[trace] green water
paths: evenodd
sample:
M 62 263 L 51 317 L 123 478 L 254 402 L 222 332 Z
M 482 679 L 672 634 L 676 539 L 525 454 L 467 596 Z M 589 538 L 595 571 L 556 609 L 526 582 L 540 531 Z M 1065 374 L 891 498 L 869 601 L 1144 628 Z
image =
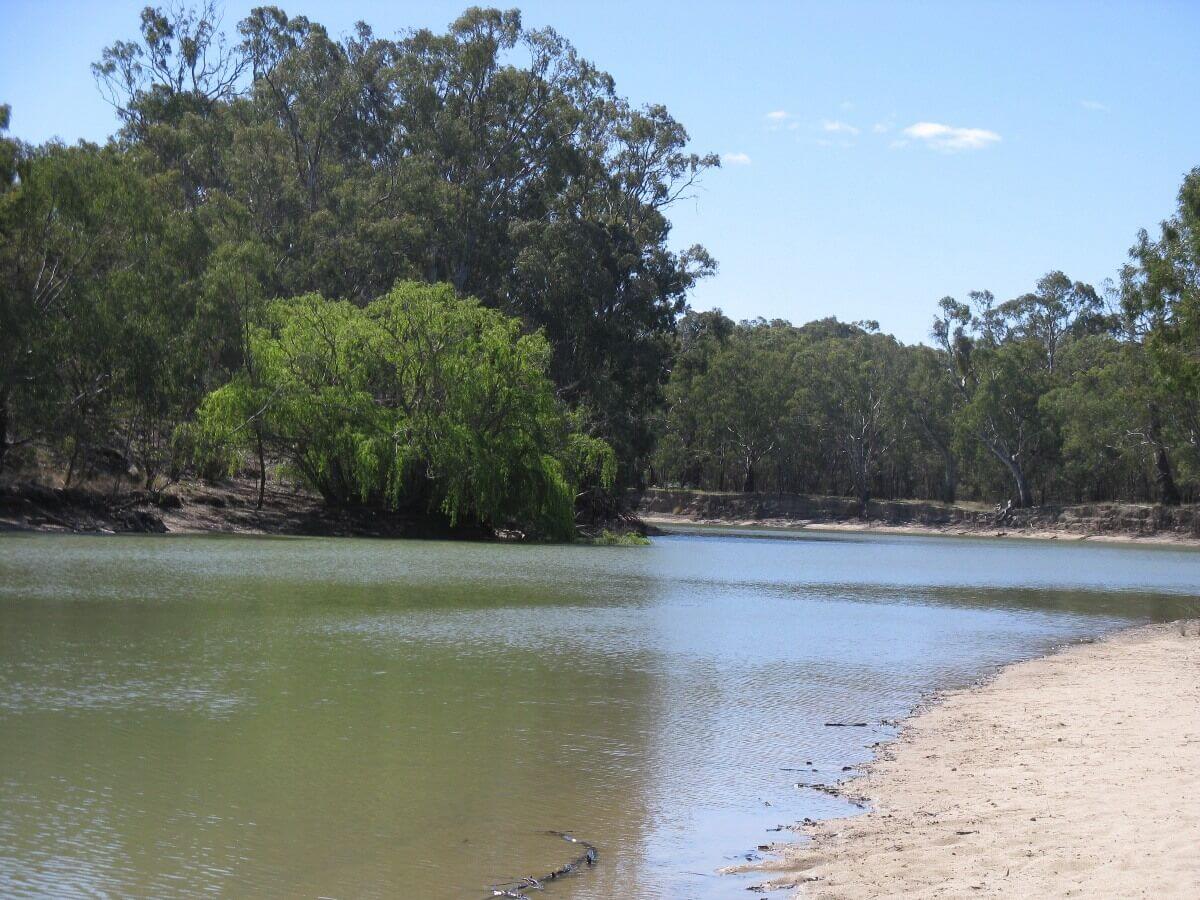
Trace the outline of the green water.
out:
M 554 868 L 578 851 L 547 830 L 569 831 L 598 845 L 600 863 L 536 896 L 562 899 L 743 897 L 747 881 L 712 874 L 773 837 L 776 824 L 845 811 L 838 800 L 795 786 L 798 780 L 832 780 L 870 755 L 865 745 L 890 734 L 889 727 L 829 728 L 825 721 L 878 721 L 902 715 L 926 690 L 967 681 L 1002 663 L 1127 624 L 1195 614 L 1200 555 L 1189 551 L 989 540 L 813 535 L 747 531 L 658 537 L 649 548 L 540 547 L 335 539 L 0 536 L 0 895 L 483 898 L 500 882 Z

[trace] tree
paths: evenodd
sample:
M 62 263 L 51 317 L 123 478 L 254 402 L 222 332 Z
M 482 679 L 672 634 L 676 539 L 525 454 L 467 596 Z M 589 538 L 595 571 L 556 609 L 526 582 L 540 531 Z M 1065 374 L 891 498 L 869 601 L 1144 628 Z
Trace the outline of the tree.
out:
M 994 317 L 989 327 L 999 332 L 999 339 L 1026 339 L 1042 348 L 1045 355 L 1044 367 L 1051 376 L 1055 373 L 1057 358 L 1064 341 L 1069 337 L 1105 329 L 1109 324 L 1101 313 L 1102 303 L 1094 288 L 1082 282 L 1073 282 L 1060 271 L 1053 271 L 1039 280 L 1035 291 L 1020 296 L 988 311 Z
M 972 292 L 969 306 L 947 297 L 940 302 L 941 315 L 935 319 L 932 333 L 945 355 L 962 400 L 957 415 L 958 426 L 982 445 L 1009 473 L 1017 493 L 1017 504 L 1023 508 L 1034 504 L 1029 474 L 1055 450 L 1058 435 L 1040 400 L 1054 385 L 1057 358 L 1065 336 L 1083 334 L 1107 325 L 1098 314 L 1100 303 L 1095 291 L 1087 285 L 1072 282 L 1060 272 L 1052 272 L 1039 281 L 1037 291 L 996 306 L 991 292 Z
M 710 439 L 712 426 L 700 385 L 716 355 L 724 349 L 734 334 L 735 324 L 718 310 L 703 312 L 688 310 L 679 323 L 674 354 L 674 365 L 666 391 L 666 409 L 657 424 L 657 448 L 652 468 L 654 475 L 677 481 L 683 485 L 697 487 L 703 483 L 705 468 L 713 462 L 714 448 Z
M 151 191 L 116 153 L 86 146 L 67 148 L 56 145 L 36 148 L 16 147 L 15 175 L 0 194 L 0 401 L 0 469 L 11 447 L 39 440 L 76 442 L 107 428 L 106 416 L 117 393 L 115 371 L 122 352 L 121 333 L 128 335 L 130 305 L 142 285 L 128 255 L 146 215 Z
M 553 539 L 573 536 L 575 492 L 580 482 L 593 476 L 610 483 L 613 473 L 611 449 L 573 430 L 547 376 L 549 348 L 540 334 L 520 335 L 519 323 L 469 299 L 459 300 L 451 287 L 400 283 L 388 295 L 361 308 L 311 295 L 270 303 L 264 322 L 250 330 L 251 368 L 205 398 L 198 418 L 198 445 L 207 457 L 251 448 L 259 438 L 288 461 L 295 473 L 332 505 L 370 504 L 410 512 L 438 512 L 452 525 L 466 521 L 496 527 L 513 524 Z
M 1156 376 L 1162 379 L 1176 404 L 1181 433 L 1193 453 L 1200 451 L 1200 171 L 1198 167 L 1186 176 L 1179 192 L 1176 214 L 1162 223 L 1156 240 L 1143 230 L 1130 253 L 1130 262 L 1122 269 L 1120 283 L 1122 307 L 1134 331 L 1143 338 L 1156 368 Z
M 543 332 L 552 347 L 551 374 L 563 399 L 579 411 L 581 425 L 616 448 L 625 485 L 639 478 L 655 438 L 650 430 L 669 370 L 672 330 L 692 285 L 716 269 L 703 247 L 672 250 L 667 212 L 718 159 L 687 152 L 688 132 L 659 105 L 636 108 L 616 93 L 611 77 L 584 59 L 553 29 L 528 29 L 517 11 L 471 8 L 442 33 L 419 29 L 394 40 L 380 39 L 363 23 L 346 40 L 333 39 L 319 23 L 269 7 L 258 8 L 239 24 L 240 45 L 224 47 L 210 6 L 198 12 L 146 10 L 139 39 L 110 46 L 95 70 L 126 122 L 121 136 L 128 145 L 177 177 L 214 240 L 258 244 L 271 256 L 258 293 L 272 297 L 310 293 L 365 304 L 402 278 L 444 283 Z
M 942 473 L 940 499 L 946 503 L 953 503 L 957 498 L 959 475 L 958 456 L 954 449 L 954 420 L 961 397 L 941 352 L 918 344 L 906 357 L 902 395 L 907 419 L 913 423 L 922 440 L 935 451 L 942 464 Z
M 803 358 L 809 385 L 808 396 L 815 401 L 814 419 L 844 460 L 852 487 L 865 513 L 882 459 L 896 441 L 904 425 L 897 394 L 900 383 L 899 347 L 891 337 L 866 332 L 856 326 L 849 336 L 833 338 L 812 343 Z
M 1047 395 L 1044 402 L 1062 422 L 1064 460 L 1069 474 L 1073 474 L 1083 491 L 1095 494 L 1104 491 L 1117 496 L 1132 496 L 1138 489 L 1134 482 L 1149 467 L 1153 472 L 1157 500 L 1165 505 L 1177 505 L 1182 501 L 1172 461 L 1172 434 L 1168 426 L 1175 404 L 1170 392 L 1141 343 L 1098 334 L 1076 342 L 1065 357 L 1070 376 Z

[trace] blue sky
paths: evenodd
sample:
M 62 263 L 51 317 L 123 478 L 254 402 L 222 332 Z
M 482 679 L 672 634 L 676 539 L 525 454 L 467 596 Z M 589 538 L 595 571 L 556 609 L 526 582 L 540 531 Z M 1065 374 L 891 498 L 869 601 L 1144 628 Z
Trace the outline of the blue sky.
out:
M 1200 123 L 1193 111 L 1200 84 L 1194 49 L 1200 33 L 1200 4 L 1180 2 L 901 3 L 526 2 L 520 5 L 528 26 L 552 25 L 616 79 L 619 90 L 636 102 L 662 102 L 690 129 L 696 150 L 724 154 L 727 163 L 673 212 L 675 244 L 704 243 L 720 262 L 720 273 L 694 292 L 693 306 L 722 308 L 736 319 L 760 315 L 802 322 L 829 314 L 847 320 L 872 318 L 905 341 L 923 340 L 938 297 L 986 287 L 1003 299 L 1022 293 L 1051 268 L 1098 285 L 1115 274 L 1140 227 L 1151 227 L 1171 212 L 1181 176 L 1200 161 Z M 135 34 L 139 2 L 80 3 L 0 0 L 0 101 L 13 104 L 12 133 L 27 140 L 103 138 L 114 128 L 113 118 L 94 87 L 88 67 L 106 43 Z M 406 27 L 445 27 L 465 2 L 337 2 L 279 3 L 343 35 L 360 18 L 386 36 Z M 254 4 L 226 2 L 225 19 L 230 28 Z

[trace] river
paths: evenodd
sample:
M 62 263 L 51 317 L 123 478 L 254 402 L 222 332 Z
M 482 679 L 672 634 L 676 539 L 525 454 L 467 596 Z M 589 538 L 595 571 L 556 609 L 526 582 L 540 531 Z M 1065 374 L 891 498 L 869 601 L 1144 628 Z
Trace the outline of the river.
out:
M 1133 623 L 1196 615 L 1200 553 L 1182 549 L 1012 540 L 700 529 L 633 548 L 303 538 L 0 536 L 0 896 L 234 896 L 484 898 L 495 884 L 553 869 L 580 851 L 550 831 L 567 832 L 597 845 L 598 864 L 537 896 L 572 900 L 745 897 L 746 879 L 713 874 L 781 835 L 775 826 L 848 811 L 843 802 L 802 785 L 837 780 L 895 731 L 890 725 L 931 690 L 967 683 L 1002 664 Z M 868 727 L 829 727 L 828 722 L 868 722 Z

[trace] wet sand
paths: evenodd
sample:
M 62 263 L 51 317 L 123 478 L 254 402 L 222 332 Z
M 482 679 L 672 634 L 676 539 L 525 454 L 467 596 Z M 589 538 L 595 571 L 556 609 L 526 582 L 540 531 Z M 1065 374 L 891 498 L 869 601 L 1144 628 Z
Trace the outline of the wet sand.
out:
M 986 684 L 942 696 L 908 722 L 902 734 L 864 774 L 847 785 L 847 792 L 868 798 L 872 810 L 858 817 L 823 822 L 804 829 L 808 843 L 774 847 L 777 857 L 742 869 L 763 872 L 766 888 L 796 887 L 801 898 L 937 897 L 1200 897 L 1200 621 L 1178 624 L 1140 628 L 1006 668 Z

